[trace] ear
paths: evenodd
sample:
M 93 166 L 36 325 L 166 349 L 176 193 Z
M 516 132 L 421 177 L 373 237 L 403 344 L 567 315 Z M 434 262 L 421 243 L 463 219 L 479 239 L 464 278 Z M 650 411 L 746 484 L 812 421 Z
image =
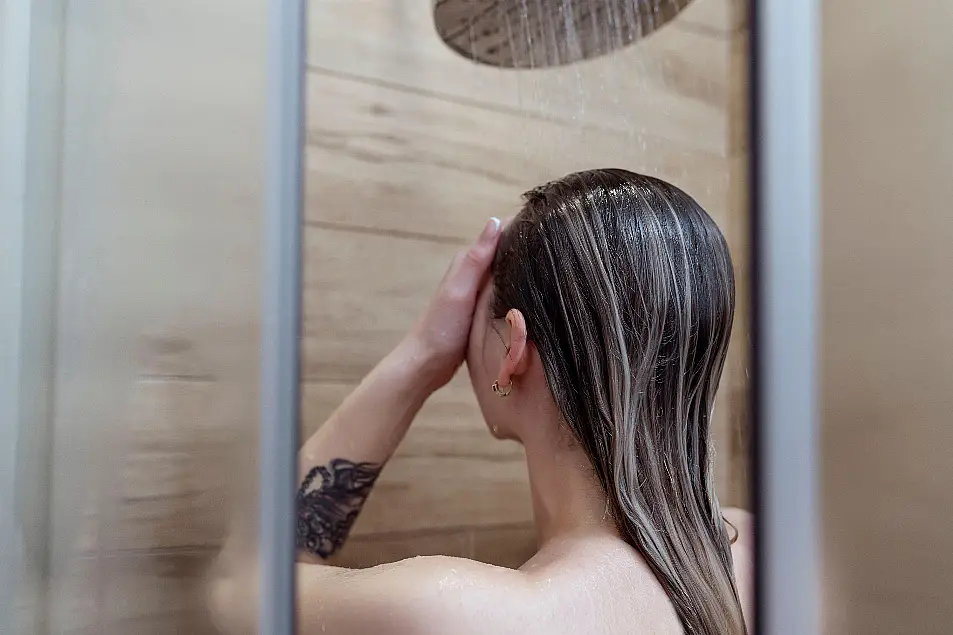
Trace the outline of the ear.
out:
M 517 309 L 510 309 L 506 316 L 506 321 L 509 327 L 509 336 L 508 351 L 502 362 L 497 380 L 500 386 L 506 386 L 510 384 L 514 377 L 521 375 L 525 372 L 528 366 L 529 358 L 527 347 L 527 333 L 525 320 L 523 314 Z

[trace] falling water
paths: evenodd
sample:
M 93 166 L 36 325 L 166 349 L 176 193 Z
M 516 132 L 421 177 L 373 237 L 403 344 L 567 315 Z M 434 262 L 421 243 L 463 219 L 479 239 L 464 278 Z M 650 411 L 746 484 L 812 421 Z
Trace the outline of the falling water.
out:
M 564 157 L 567 166 L 574 168 L 591 167 L 591 162 L 635 164 L 641 169 L 675 179 L 681 174 L 671 172 L 671 159 L 667 174 L 659 171 L 666 166 L 648 164 L 646 158 L 660 138 L 694 143 L 682 122 L 705 107 L 708 88 L 699 79 L 686 90 L 678 71 L 686 60 L 681 56 L 673 57 L 668 47 L 651 42 L 637 44 L 674 19 L 691 0 L 438 0 L 434 6 L 438 32 L 457 52 L 487 65 L 525 69 L 510 76 L 515 107 L 533 117 L 556 122 L 558 127 L 528 126 L 521 144 L 526 161 L 541 156 L 550 157 L 550 164 L 561 165 L 556 159 L 567 147 L 578 148 L 572 157 Z M 587 137 L 604 138 L 607 131 L 615 137 L 616 156 L 600 155 L 598 144 L 587 144 Z M 452 7 L 456 29 L 442 26 L 441 10 L 449 16 Z M 674 147 L 666 147 L 666 155 L 672 157 Z M 619 139 L 627 140 L 627 145 L 619 147 Z M 700 108 L 689 103 L 697 98 Z M 668 83 L 677 76 L 680 83 Z
M 738 186 L 739 169 L 725 162 L 725 153 L 732 152 L 728 132 L 737 114 L 732 108 L 730 86 L 736 79 L 728 77 L 731 32 L 718 33 L 709 23 L 704 30 L 696 28 L 699 17 L 681 13 L 693 0 L 435 0 L 434 17 L 439 35 L 454 48 L 480 64 L 504 70 L 486 69 L 485 76 L 506 77 L 513 89 L 513 106 L 526 115 L 526 128 L 509 143 L 521 149 L 526 168 L 519 178 L 547 180 L 572 170 L 610 166 L 625 167 L 661 177 L 682 186 L 723 220 L 733 224 L 730 230 L 743 245 L 746 218 L 730 188 Z M 466 46 L 454 41 L 452 30 L 442 26 L 441 5 L 449 17 L 473 20 Z

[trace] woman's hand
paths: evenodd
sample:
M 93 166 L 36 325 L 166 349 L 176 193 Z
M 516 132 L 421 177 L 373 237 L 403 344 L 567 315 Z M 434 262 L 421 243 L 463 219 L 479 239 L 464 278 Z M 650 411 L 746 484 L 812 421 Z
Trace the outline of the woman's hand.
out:
M 495 217 L 490 219 L 476 242 L 455 255 L 430 304 L 406 338 L 403 345 L 410 348 L 414 357 L 420 361 L 420 381 L 434 390 L 448 383 L 465 358 L 469 334 L 477 297 L 491 265 L 501 233 L 501 221 Z

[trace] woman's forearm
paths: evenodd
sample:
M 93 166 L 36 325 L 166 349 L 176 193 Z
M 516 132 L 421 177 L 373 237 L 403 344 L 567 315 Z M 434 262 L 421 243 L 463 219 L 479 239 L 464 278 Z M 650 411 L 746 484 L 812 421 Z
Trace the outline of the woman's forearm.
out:
M 427 356 L 421 346 L 409 338 L 381 361 L 299 451 L 299 481 L 297 530 L 298 546 L 306 561 L 322 561 L 341 547 L 377 476 L 404 436 L 411 422 L 433 389 L 427 378 Z
M 353 523 L 380 470 L 392 455 L 421 406 L 435 387 L 424 347 L 409 337 L 373 369 L 316 433 L 307 440 L 299 451 L 299 483 L 297 519 L 298 560 L 318 564 L 342 546 Z M 229 536 L 209 579 L 208 592 L 209 605 L 216 623 L 222 631 L 234 635 L 257 632 L 257 602 L 259 583 L 257 545 L 251 520 L 239 514 L 233 521 Z
M 491 218 L 475 243 L 455 256 L 433 299 L 406 339 L 373 370 L 318 431 L 304 444 L 299 453 L 299 474 L 301 482 L 297 498 L 297 537 L 299 550 L 320 562 L 342 546 L 354 521 L 384 464 L 391 457 L 417 412 L 433 390 L 447 383 L 464 360 L 477 296 L 482 282 L 486 277 L 499 239 L 501 226 L 499 219 Z
M 464 360 L 477 295 L 490 266 L 500 235 L 501 221 L 491 218 L 476 242 L 456 255 L 430 304 L 405 340 L 389 355 L 384 358 L 298 452 L 300 484 L 297 500 L 297 536 L 300 559 L 320 563 L 342 545 L 380 470 L 394 452 L 423 403 L 433 391 L 448 382 Z M 234 527 L 209 578 L 209 603 L 218 624 L 228 633 L 253 633 L 257 627 L 258 565 L 257 544 L 247 510 L 241 510 L 232 521 Z M 334 567 L 307 567 L 312 583 L 319 578 L 333 579 Z
M 302 446 L 298 456 L 301 481 L 315 465 L 322 465 L 335 458 L 345 458 L 352 461 L 383 464 L 390 458 L 414 417 L 432 390 L 423 377 L 427 359 L 421 348 L 407 339 L 385 357 L 362 381 L 325 422 Z

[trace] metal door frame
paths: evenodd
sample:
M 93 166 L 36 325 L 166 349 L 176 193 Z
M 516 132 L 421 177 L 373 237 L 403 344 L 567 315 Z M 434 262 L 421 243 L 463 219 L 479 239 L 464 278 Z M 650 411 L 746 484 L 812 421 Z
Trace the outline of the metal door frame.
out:
M 751 0 L 750 89 L 753 319 L 752 394 L 755 443 L 756 572 L 758 633 L 765 635 L 805 635 L 819 632 L 818 476 L 819 464 L 817 457 L 818 403 L 817 391 L 819 195 L 819 2 L 815 0 Z
M 268 71 L 267 171 L 265 225 L 265 280 L 263 284 L 260 435 L 261 488 L 260 493 L 260 554 L 261 588 L 259 633 L 271 635 L 293 635 L 295 631 L 295 497 L 299 424 L 303 192 L 303 143 L 305 122 L 304 85 L 306 62 L 306 0 L 269 0 Z

